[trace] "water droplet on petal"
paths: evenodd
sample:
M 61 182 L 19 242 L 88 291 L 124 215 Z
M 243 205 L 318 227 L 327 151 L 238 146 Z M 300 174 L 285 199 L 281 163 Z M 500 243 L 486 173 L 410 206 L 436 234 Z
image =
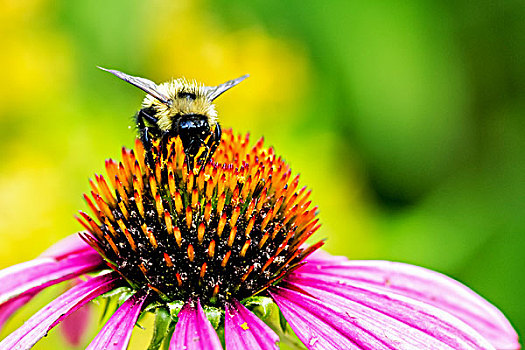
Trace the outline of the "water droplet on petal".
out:
M 309 346 L 313 346 L 319 339 L 318 337 L 312 337 L 309 341 Z

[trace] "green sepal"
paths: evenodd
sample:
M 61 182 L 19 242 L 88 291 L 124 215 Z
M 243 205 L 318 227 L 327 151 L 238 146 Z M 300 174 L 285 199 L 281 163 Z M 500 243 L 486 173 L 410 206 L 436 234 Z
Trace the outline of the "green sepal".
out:
M 203 309 L 208 319 L 211 323 L 215 329 L 218 329 L 221 323 L 221 320 L 224 314 L 222 310 L 218 308 L 209 306 L 204 306 Z M 174 320 L 178 320 L 178 314 L 185 303 L 181 300 L 177 300 L 169 303 L 167 305 L 169 309 L 171 316 Z
M 245 299 L 240 302 L 254 313 L 261 319 L 265 322 L 270 319 L 278 308 L 271 298 L 262 296 L 253 296 Z
M 178 319 L 178 314 L 182 308 L 184 304 L 185 303 L 181 300 L 177 300 L 169 303 L 167 303 L 168 308 L 172 318 L 176 320 Z
M 111 298 L 118 295 L 120 296 L 122 294 L 128 295 L 128 297 L 134 294 L 134 292 L 132 288 L 125 286 L 121 287 L 119 287 L 115 289 L 109 291 L 99 297 L 100 298 Z
M 104 294 L 93 301 L 100 304 L 104 303 L 102 313 L 99 322 L 104 323 L 125 301 L 135 293 L 131 288 L 127 287 L 119 287 Z
M 156 309 L 161 308 L 162 308 L 164 304 L 159 303 L 161 302 L 156 301 L 151 303 L 150 303 L 143 309 L 142 313 L 150 312 L 154 313 Z
M 136 293 L 136 291 L 134 290 L 129 289 L 129 291 L 122 291 L 119 297 L 117 302 L 119 307 L 128 299 Z
M 240 301 L 245 306 L 264 322 L 279 336 L 281 344 L 285 344 L 292 349 L 305 349 L 304 345 L 299 340 L 290 328 L 287 321 L 275 302 L 270 297 L 257 296 L 253 296 Z
M 162 349 L 165 350 L 169 350 L 170 346 L 171 339 L 175 329 L 177 321 L 176 323 L 176 321 L 172 319 L 172 321 L 169 325 L 165 336 L 165 341 L 164 341 Z
M 204 306 L 203 309 L 205 313 L 207 318 L 211 323 L 215 330 L 219 329 L 224 314 L 223 310 L 220 309 L 215 307 L 208 306 Z
M 117 309 L 115 303 L 111 301 L 112 300 L 108 298 L 103 301 L 104 304 L 102 312 L 100 316 L 99 322 L 100 324 L 105 323 L 105 319 L 109 319 L 109 315 L 112 315 L 116 310 Z M 101 302 L 96 301 L 99 303 Z
M 284 334 L 285 333 L 286 333 L 288 327 L 288 323 L 283 314 L 279 309 L 279 323 L 281 328 Z
M 104 269 L 103 269 L 89 273 L 89 276 L 92 277 L 96 277 L 108 274 L 114 271 L 111 269 L 106 268 Z M 85 280 L 85 278 L 81 278 L 84 280 Z
M 216 329 L 216 332 L 222 345 L 224 349 L 226 348 L 225 341 L 225 336 L 224 323 L 222 323 L 219 328 Z
M 171 337 L 168 337 L 168 333 L 171 323 L 174 323 L 169 310 L 163 307 L 157 307 L 155 317 L 154 329 L 152 338 L 149 346 L 147 350 L 157 350 L 161 348 L 162 344 L 166 341 L 169 343 Z
M 142 327 L 140 324 L 141 321 L 150 313 L 155 313 L 158 308 L 162 307 L 162 304 L 156 301 L 154 302 L 152 302 L 145 306 L 142 311 L 137 320 L 137 324 L 136 324 L 139 328 L 143 328 Z
M 282 314 L 277 305 L 271 298 L 262 296 L 253 296 L 243 300 L 241 303 L 258 316 L 261 320 L 269 325 L 274 329 L 278 324 L 284 334 L 286 332 L 288 323 Z

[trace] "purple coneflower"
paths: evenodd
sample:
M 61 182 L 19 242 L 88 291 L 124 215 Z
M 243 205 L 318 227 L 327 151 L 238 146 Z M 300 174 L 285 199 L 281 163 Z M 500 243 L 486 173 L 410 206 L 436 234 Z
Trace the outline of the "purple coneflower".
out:
M 122 149 L 122 162 L 106 161 L 109 183 L 100 175 L 91 182 L 91 196 L 85 196 L 92 216 L 81 212 L 79 219 L 86 231 L 60 242 L 36 259 L 0 271 L 0 324 L 43 289 L 60 282 L 84 276 L 82 280 L 39 311 L 0 343 L 0 349 L 28 349 L 73 312 L 97 297 L 116 297 L 119 306 L 90 344 L 87 349 L 125 349 L 137 320 L 144 313 L 156 313 L 155 327 L 150 349 L 278 349 L 278 342 L 292 341 L 288 324 L 307 349 L 520 349 L 517 334 L 501 312 L 464 285 L 439 273 L 407 264 L 383 261 L 351 261 L 319 251 L 322 241 L 307 247 L 304 242 L 319 228 L 315 207 L 311 207 L 308 189 L 298 187 L 298 176 L 292 178 L 290 168 L 260 141 L 250 147 L 248 137 L 234 136 L 230 130 L 225 134 L 211 162 L 188 172 L 180 140 L 174 139 L 163 146 L 156 145 L 154 170 L 145 165 L 143 145 L 137 140 L 135 150 Z

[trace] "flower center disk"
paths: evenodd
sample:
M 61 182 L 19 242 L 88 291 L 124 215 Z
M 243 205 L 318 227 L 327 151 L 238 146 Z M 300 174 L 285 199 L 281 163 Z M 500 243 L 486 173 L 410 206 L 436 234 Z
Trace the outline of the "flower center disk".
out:
M 106 168 L 112 189 L 103 176 L 97 175 L 91 182 L 91 196 L 84 196 L 94 216 L 80 212 L 79 220 L 88 232 L 82 236 L 105 258 L 110 267 L 122 275 L 134 289 L 149 288 L 156 292 L 159 298 L 167 302 L 197 297 L 206 305 L 221 305 L 232 297 L 240 300 L 265 290 L 299 265 L 306 256 L 321 246 L 322 241 L 305 249 L 303 244 L 319 227 L 315 208 L 310 208 L 309 191 L 304 188 L 298 190 L 299 176 L 291 178 L 291 171 L 281 158 L 276 156 L 272 148 L 264 149 L 262 139 L 250 148 L 248 137 L 234 136 L 231 131 L 226 131 L 214 156 L 208 163 L 199 165 L 192 171 L 188 171 L 182 144 L 179 138 L 172 138 L 164 145 L 155 144 L 153 149 L 155 164 L 154 169 L 147 166 L 144 159 L 144 149 L 140 141 L 136 141 L 135 150 L 122 149 L 122 163 L 106 160 Z

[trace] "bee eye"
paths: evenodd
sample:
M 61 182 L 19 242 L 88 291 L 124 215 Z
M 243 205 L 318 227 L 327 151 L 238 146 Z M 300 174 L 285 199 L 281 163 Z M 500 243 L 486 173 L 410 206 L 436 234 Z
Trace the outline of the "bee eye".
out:
M 186 92 L 182 91 L 178 93 L 178 98 L 183 99 L 191 100 L 195 100 L 196 98 L 196 94 L 190 92 Z

